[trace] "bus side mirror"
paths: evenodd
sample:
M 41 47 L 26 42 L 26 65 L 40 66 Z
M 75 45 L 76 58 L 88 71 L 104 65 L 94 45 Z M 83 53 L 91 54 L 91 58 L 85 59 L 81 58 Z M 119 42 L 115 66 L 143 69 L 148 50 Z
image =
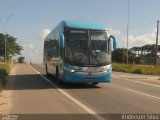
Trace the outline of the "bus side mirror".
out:
M 61 33 L 60 40 L 60 44 L 61 48 L 64 48 L 64 35 L 65 34 Z
M 116 49 L 117 47 L 117 42 L 116 38 L 112 35 L 110 35 L 110 38 L 114 39 L 113 40 L 113 48 Z

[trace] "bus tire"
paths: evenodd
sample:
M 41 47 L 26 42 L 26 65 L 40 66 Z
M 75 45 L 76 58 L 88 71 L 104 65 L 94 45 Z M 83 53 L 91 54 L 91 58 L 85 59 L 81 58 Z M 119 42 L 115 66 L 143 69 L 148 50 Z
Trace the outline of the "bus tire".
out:
M 49 76 L 47 63 L 46 63 L 45 67 L 46 71 L 46 76 Z
M 92 85 L 98 85 L 98 83 L 97 82 L 93 82 Z
M 61 84 L 62 82 L 62 81 L 59 77 L 59 69 L 57 65 L 56 68 L 56 79 L 58 84 Z
M 57 65 L 56 67 L 56 78 L 58 81 L 59 77 L 59 69 Z

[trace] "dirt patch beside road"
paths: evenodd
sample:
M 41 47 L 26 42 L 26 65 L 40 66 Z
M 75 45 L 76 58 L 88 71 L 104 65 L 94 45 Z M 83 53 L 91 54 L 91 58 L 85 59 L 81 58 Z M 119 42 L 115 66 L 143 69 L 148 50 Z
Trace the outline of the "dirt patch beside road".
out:
M 8 113 L 12 107 L 12 101 L 11 103 L 12 97 L 12 91 L 10 90 L 2 90 L 0 93 L 0 113 Z M 15 73 L 16 67 L 15 69 L 14 65 L 11 65 L 11 68 L 10 75 L 14 75 Z M 9 77 L 6 78 L 8 82 L 9 78 Z

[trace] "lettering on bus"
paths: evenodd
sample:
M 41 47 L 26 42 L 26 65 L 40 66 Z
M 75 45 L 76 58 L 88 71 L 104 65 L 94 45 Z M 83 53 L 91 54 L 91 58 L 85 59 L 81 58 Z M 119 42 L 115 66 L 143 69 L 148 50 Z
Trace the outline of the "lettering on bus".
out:
M 78 30 L 71 30 L 70 33 L 73 34 L 78 34 L 76 33 L 82 34 L 86 34 L 86 31 Z

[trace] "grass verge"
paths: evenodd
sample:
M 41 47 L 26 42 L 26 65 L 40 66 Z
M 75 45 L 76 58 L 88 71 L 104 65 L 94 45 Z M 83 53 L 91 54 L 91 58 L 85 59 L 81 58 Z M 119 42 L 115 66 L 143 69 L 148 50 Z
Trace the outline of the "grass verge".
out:
M 133 65 L 119 64 L 114 63 L 112 64 L 113 70 L 114 71 L 122 72 L 131 73 L 141 74 L 150 75 L 160 75 L 160 66 L 148 65 Z
M 10 69 L 10 65 L 6 63 L 0 63 L 0 90 L 1 92 L 3 85 L 4 87 L 6 80 L 5 82 L 5 78 L 8 74 L 9 76 Z

